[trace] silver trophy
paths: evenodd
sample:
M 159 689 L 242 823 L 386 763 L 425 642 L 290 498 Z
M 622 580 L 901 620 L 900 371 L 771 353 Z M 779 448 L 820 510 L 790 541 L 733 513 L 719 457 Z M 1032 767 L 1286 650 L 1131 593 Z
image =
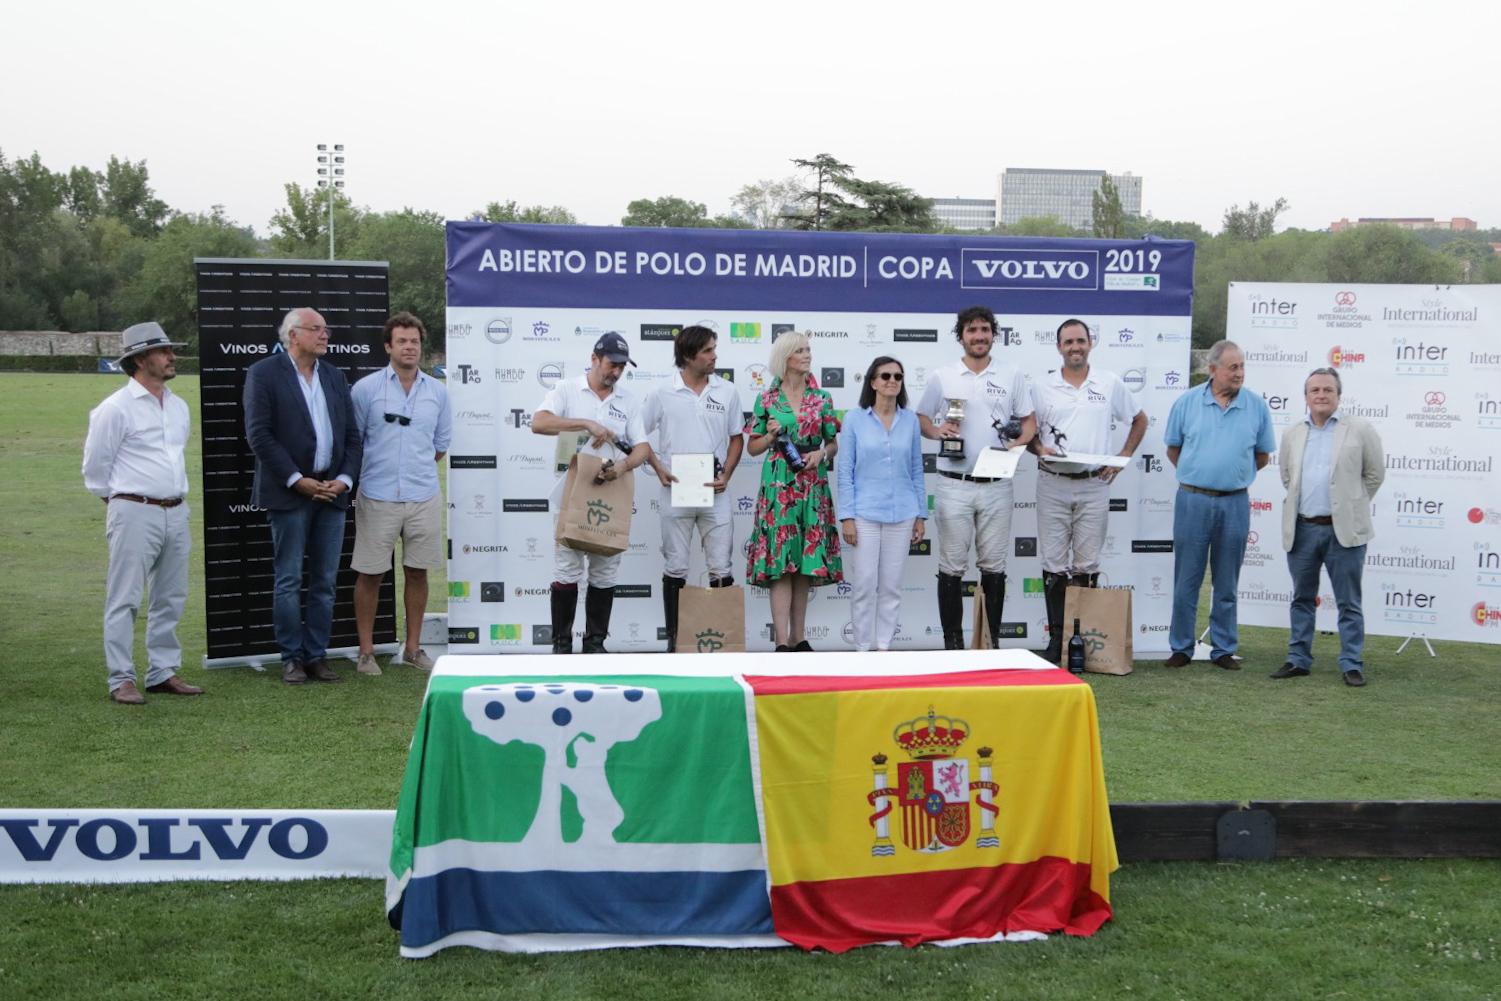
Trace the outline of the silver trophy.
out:
M 959 438 L 943 438 L 939 440 L 939 456 L 948 459 L 965 459 L 964 444 L 962 437 Z M 944 416 L 944 423 L 951 423 L 961 426 L 965 416 L 965 400 L 961 398 L 946 398 L 947 410 Z

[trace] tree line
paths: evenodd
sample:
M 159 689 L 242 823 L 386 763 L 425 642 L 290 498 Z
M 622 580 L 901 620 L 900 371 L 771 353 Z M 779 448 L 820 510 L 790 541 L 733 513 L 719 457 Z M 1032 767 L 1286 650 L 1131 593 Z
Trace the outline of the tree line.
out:
M 37 154 L 10 161 L 0 149 L 0 329 L 107 330 L 154 318 L 196 350 L 196 291 L 193 257 L 325 258 L 329 249 L 329 197 L 339 258 L 389 260 L 391 308 L 409 310 L 425 320 L 436 350 L 444 347 L 444 217 L 439 213 L 411 208 L 379 213 L 353 204 L 342 191 L 285 184 L 285 205 L 274 212 L 265 235 L 226 217 L 220 205 L 203 214 L 173 210 L 153 192 L 146 163 L 111 157 L 105 169 L 50 170 Z M 1094 197 L 1092 227 L 1078 231 L 1046 216 L 992 229 L 994 235 L 1188 239 L 1196 242 L 1194 344 L 1206 346 L 1224 335 L 1227 286 L 1232 281 L 1427 283 L 1501 282 L 1501 255 L 1492 254 L 1490 242 L 1501 242 L 1501 229 L 1473 233 L 1411 232 L 1387 226 L 1360 227 L 1336 233 L 1275 228 L 1287 202 L 1232 204 L 1214 235 L 1196 223 L 1128 215 L 1108 177 Z M 750 228 L 823 231 L 944 233 L 929 200 L 900 184 L 858 177 L 853 167 L 828 154 L 791 161 L 797 174 L 747 184 L 730 199 L 732 213 L 710 217 L 705 204 L 670 195 L 632 200 L 621 220 L 623 226 Z M 576 218 L 564 207 L 493 201 L 467 216 L 480 221 L 576 224 Z

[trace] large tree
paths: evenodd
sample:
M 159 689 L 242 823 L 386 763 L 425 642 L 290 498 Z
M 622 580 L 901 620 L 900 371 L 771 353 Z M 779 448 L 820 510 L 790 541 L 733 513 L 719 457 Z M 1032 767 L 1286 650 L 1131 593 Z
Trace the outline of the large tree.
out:
M 335 256 L 348 257 L 337 249 L 356 239 L 359 224 L 365 211 L 355 207 L 344 192 L 330 187 L 312 187 L 305 189 L 295 182 L 284 184 L 287 205 L 275 212 L 271 220 L 270 247 L 277 257 L 311 259 L 328 258 L 330 251 L 329 228 L 329 199 L 333 198 Z
M 405 208 L 399 211 L 365 215 L 361 220 L 357 234 L 344 246 L 343 255 L 351 259 L 389 261 L 390 311 L 408 310 L 421 318 L 427 330 L 430 349 L 440 351 L 445 348 L 445 244 L 444 219 L 440 213 Z
M 117 299 L 113 325 L 122 327 L 147 320 L 157 320 L 174 339 L 186 340 L 190 346 L 183 353 L 196 355 L 198 342 L 196 274 L 193 261 L 196 257 L 248 258 L 258 256 L 257 241 L 253 232 L 225 217 L 222 206 L 214 206 L 209 214 L 178 214 L 168 221 L 156 238 L 143 245 L 143 259 L 139 269 Z
M 526 223 L 576 225 L 578 221 L 571 211 L 561 206 L 532 205 L 520 207 L 514 199 L 503 203 L 496 201 L 489 202 L 483 210 L 476 211 L 469 216 L 471 220 L 498 223 Z
M 1103 176 L 1099 189 L 1091 194 L 1092 216 L 1092 232 L 1095 237 L 1117 239 L 1126 236 L 1126 222 L 1127 216 L 1123 208 L 1118 190 L 1108 174 Z
M 1290 207 L 1284 198 L 1278 197 L 1273 204 L 1263 208 L 1255 201 L 1248 202 L 1245 209 L 1241 209 L 1238 203 L 1226 210 L 1222 223 L 1222 234 L 1235 239 L 1254 241 L 1264 239 L 1274 235 L 1277 217 Z
M 743 186 L 731 200 L 732 207 L 739 216 L 753 228 L 764 229 L 786 228 L 790 221 L 788 216 L 795 211 L 803 195 L 803 186 L 797 177 L 789 177 L 779 180 L 765 179 Z
M 853 167 L 824 152 L 811 159 L 794 158 L 791 162 L 796 166 L 812 173 L 812 184 L 805 186 L 799 200 L 799 207 L 785 216 L 791 228 L 802 230 L 827 230 L 830 215 L 848 206 L 839 189 L 840 182 L 853 178 Z

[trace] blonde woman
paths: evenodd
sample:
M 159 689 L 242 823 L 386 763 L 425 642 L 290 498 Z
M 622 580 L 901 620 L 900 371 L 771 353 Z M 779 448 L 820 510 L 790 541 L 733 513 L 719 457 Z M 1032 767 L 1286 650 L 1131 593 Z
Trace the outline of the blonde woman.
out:
M 840 427 L 829 393 L 819 388 L 811 372 L 811 351 L 807 335 L 796 332 L 781 335 L 773 346 L 769 366 L 774 379 L 770 387 L 756 398 L 746 432 L 751 456 L 767 453 L 748 550 L 747 580 L 770 589 L 776 652 L 812 651 L 804 635 L 807 602 L 811 587 L 842 581 L 840 543 L 828 481 L 828 462 L 835 456 Z

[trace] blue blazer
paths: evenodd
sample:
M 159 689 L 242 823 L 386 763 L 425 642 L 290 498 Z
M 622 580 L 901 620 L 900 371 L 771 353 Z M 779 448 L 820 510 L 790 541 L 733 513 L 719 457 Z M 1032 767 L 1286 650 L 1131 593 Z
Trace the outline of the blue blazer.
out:
M 243 409 L 246 437 L 256 458 L 251 503 L 267 510 L 287 510 L 306 502 L 305 498 L 285 484 L 295 471 L 311 476 L 315 471 L 316 435 L 294 363 L 288 354 L 280 352 L 255 363 L 247 371 L 243 394 Z M 350 388 L 343 371 L 324 359 L 316 366 L 332 427 L 332 447 L 329 476 L 348 475 L 352 483 L 357 480 L 362 458 L 361 436 L 355 423 Z M 354 490 L 339 495 L 332 503 L 338 507 L 347 507 Z

